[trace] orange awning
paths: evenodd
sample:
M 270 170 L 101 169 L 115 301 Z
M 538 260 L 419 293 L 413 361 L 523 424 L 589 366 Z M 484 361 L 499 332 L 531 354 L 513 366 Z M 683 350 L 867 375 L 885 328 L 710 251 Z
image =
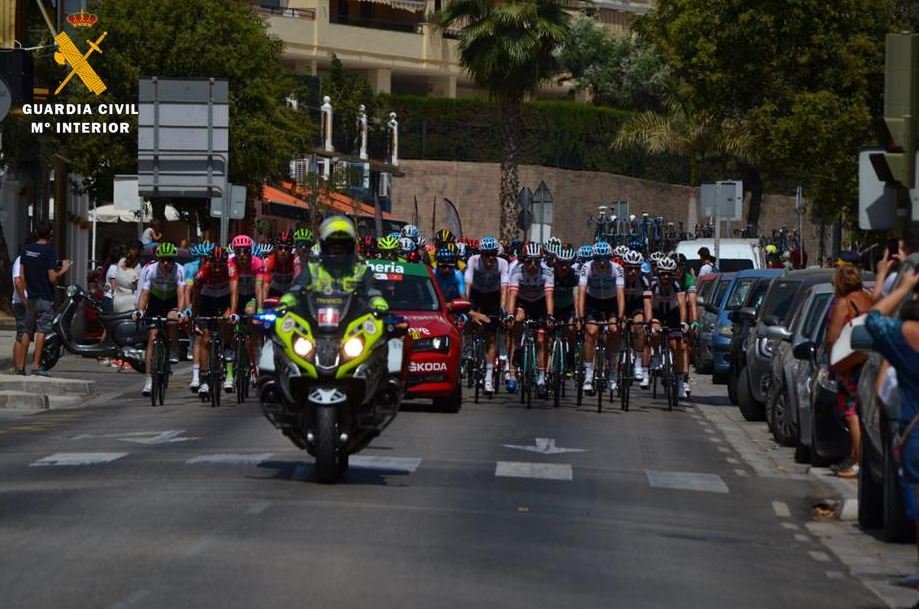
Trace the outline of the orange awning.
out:
M 305 196 L 309 191 L 302 187 L 296 187 L 290 182 L 283 182 L 283 188 L 279 188 L 269 185 L 263 185 L 262 200 L 266 202 L 308 208 L 309 204 L 306 200 L 294 194 L 295 191 L 301 193 Z M 371 206 L 360 202 L 341 193 L 332 193 L 328 196 L 320 197 L 321 202 L 339 213 L 348 214 L 354 214 L 356 209 L 358 215 L 374 217 L 375 209 Z M 398 220 L 396 216 L 390 213 L 382 212 L 383 219 Z

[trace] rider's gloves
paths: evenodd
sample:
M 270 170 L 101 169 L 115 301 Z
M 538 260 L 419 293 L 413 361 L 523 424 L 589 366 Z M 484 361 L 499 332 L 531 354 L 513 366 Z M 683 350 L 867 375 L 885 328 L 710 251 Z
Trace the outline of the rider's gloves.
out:
M 137 321 L 143 319 L 144 315 L 144 311 L 142 310 L 135 310 L 132 314 L 132 318 Z
M 506 315 L 504 319 L 504 322 L 508 324 L 513 323 L 515 320 L 514 316 L 510 315 Z
M 681 331 L 685 333 L 686 332 L 688 331 L 689 327 L 689 326 L 687 323 L 683 322 L 681 324 Z
M 297 303 L 297 299 L 293 294 L 289 293 L 284 293 L 279 300 L 279 305 L 285 308 L 289 308 L 294 307 Z
M 697 321 L 693 321 L 691 325 L 691 328 L 694 330 L 698 330 L 700 327 L 701 329 L 701 324 Z
M 557 322 L 554 316 L 548 316 L 546 322 L 547 320 L 547 324 L 551 327 L 554 327 Z

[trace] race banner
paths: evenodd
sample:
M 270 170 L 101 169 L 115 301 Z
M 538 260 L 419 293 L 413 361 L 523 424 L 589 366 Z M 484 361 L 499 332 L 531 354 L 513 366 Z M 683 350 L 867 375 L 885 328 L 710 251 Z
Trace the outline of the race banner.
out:
M 456 238 L 462 237 L 462 227 L 460 217 L 456 206 L 448 198 L 443 198 L 446 205 L 446 223 Z

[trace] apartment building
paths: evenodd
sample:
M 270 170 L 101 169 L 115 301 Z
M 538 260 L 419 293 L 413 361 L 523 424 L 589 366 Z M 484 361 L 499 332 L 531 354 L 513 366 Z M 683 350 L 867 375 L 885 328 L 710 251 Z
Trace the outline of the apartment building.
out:
M 299 72 L 321 75 L 329 66 L 331 54 L 336 54 L 347 69 L 364 71 L 375 92 L 450 97 L 477 96 L 478 90 L 458 64 L 454 32 L 440 32 L 432 19 L 445 0 L 250 0 L 266 17 L 271 32 L 285 42 L 285 60 Z M 653 0 L 598 0 L 583 9 L 613 31 L 623 33 L 628 31 L 635 17 L 648 11 Z M 568 88 L 550 86 L 543 92 L 543 96 L 565 96 Z

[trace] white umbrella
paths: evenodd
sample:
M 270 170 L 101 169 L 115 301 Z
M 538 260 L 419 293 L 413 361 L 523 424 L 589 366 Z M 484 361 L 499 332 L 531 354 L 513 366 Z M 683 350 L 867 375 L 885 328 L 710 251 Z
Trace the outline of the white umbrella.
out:
M 131 222 L 133 223 L 138 221 L 137 212 L 124 210 L 116 210 L 114 204 L 108 204 L 89 211 L 89 220 L 96 222 L 108 223 L 123 222 Z M 176 221 L 181 218 L 178 212 L 172 205 L 167 205 L 165 209 L 165 216 L 167 221 Z M 143 222 L 149 222 L 152 218 L 152 212 L 149 205 L 146 206 Z

